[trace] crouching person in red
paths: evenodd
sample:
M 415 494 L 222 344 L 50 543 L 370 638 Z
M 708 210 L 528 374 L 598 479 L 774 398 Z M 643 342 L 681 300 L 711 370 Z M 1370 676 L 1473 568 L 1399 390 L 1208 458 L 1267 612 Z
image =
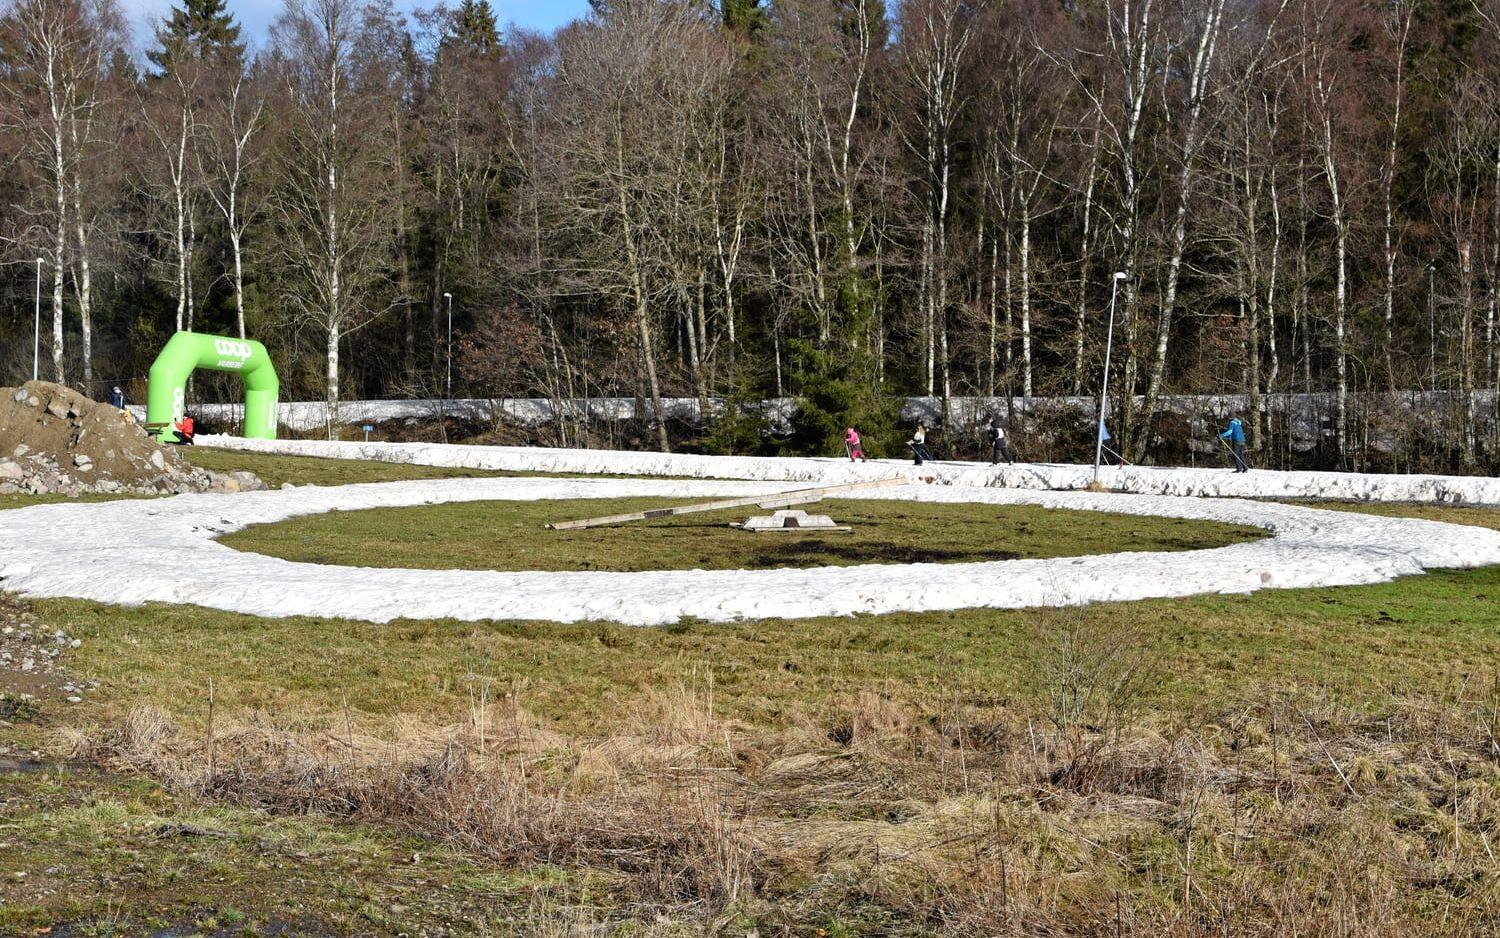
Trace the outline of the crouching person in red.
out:
M 181 445 L 193 445 L 193 440 L 195 433 L 194 421 L 192 417 L 185 414 L 173 424 L 173 438 L 168 440 L 168 442 Z

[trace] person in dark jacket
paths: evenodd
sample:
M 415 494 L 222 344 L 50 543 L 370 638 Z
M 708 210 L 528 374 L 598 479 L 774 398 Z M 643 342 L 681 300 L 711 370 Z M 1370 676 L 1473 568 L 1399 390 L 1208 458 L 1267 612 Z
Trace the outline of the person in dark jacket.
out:
M 1241 421 L 1238 417 L 1232 417 L 1226 429 L 1219 435 L 1221 440 L 1227 441 L 1236 465 L 1235 473 L 1247 472 L 1250 468 L 1245 453 L 1245 445 L 1246 439 Z
M 1009 466 L 1014 464 L 1014 454 L 1010 446 L 1006 432 L 999 417 L 991 417 L 987 430 L 987 434 L 991 447 L 991 465 L 998 465 L 1002 455 Z
M 111 405 L 117 409 L 121 410 L 125 409 L 125 394 L 119 386 L 114 386 L 111 391 L 110 400 Z
M 921 465 L 931 457 L 925 445 L 927 429 L 924 423 L 919 423 L 912 438 L 908 443 L 914 455 L 914 465 Z

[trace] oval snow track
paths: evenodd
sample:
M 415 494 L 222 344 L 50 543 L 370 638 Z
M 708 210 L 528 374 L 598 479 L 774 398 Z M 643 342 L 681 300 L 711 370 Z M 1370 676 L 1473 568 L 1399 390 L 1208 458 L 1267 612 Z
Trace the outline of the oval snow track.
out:
M 1011 504 L 1219 521 L 1268 528 L 1269 539 L 1208 550 L 954 564 L 875 565 L 797 569 L 620 573 L 444 571 L 360 568 L 300 563 L 229 549 L 214 538 L 246 526 L 330 511 L 470 501 L 666 496 L 687 499 L 769 493 L 803 486 L 783 483 L 630 479 L 493 478 L 400 482 L 220 495 L 184 495 L 166 499 L 58 504 L 0 511 L 0 587 L 34 597 L 67 597 L 130 605 L 153 601 L 191 604 L 260 616 L 304 615 L 382 621 L 400 618 L 606 620 L 638 625 L 666 624 L 688 616 L 712 621 L 989 607 L 1008 608 L 1378 582 L 1436 567 L 1466 567 L 1500 563 L 1500 531 L 1442 523 L 1234 500 L 906 485 L 860 494 L 859 498 Z

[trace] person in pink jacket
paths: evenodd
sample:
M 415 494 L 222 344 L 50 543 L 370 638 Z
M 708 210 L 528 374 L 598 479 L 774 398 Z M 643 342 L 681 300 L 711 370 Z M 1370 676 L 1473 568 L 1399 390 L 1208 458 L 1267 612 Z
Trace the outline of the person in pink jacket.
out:
M 851 462 L 857 459 L 864 461 L 868 461 L 862 449 L 862 442 L 859 433 L 851 426 L 846 429 L 845 439 L 846 451 Z

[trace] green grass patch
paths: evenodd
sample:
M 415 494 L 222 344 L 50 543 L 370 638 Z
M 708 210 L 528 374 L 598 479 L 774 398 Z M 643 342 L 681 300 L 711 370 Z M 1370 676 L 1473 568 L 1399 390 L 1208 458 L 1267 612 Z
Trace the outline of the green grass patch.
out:
M 1058 621 L 1081 616 L 1103 631 L 1126 635 L 1149 648 L 1160 676 L 1147 695 L 1152 707 L 1172 711 L 1280 688 L 1312 688 L 1358 705 L 1378 705 L 1392 687 L 1435 687 L 1492 669 L 1500 656 L 1500 569 L 1441 571 L 1378 585 L 1095 605 L 1082 610 L 983 610 L 712 624 L 689 622 L 666 628 L 511 622 L 401 621 L 385 624 L 307 618 L 265 619 L 185 606 L 112 607 L 72 600 L 38 601 L 38 617 L 84 639 L 72 667 L 102 684 L 84 705 L 90 718 L 108 722 L 143 700 L 202 717 L 212 678 L 219 707 L 317 720 L 337 712 L 344 702 L 375 725 L 407 714 L 445 722 L 464 711 L 484 686 L 514 694 L 520 703 L 571 732 L 600 732 L 650 696 L 712 676 L 719 712 L 751 722 L 780 726 L 868 688 L 881 686 L 919 703 L 956 698 L 981 709 L 1031 695 L 1041 634 Z
M 359 483 L 510 475 L 514 473 L 369 461 L 266 454 L 208 448 L 183 448 L 181 452 L 192 465 L 220 472 L 246 470 L 253 472 L 274 489 L 287 482 L 299 485 L 321 485 L 328 486 Z
M 848 532 L 745 532 L 729 525 L 765 511 L 753 507 L 579 530 L 547 530 L 548 522 L 648 510 L 684 504 L 684 499 L 632 498 L 616 499 L 474 502 L 329 513 L 249 528 L 223 538 L 230 547 L 297 561 L 360 566 L 448 569 L 647 571 L 665 569 L 722 569 L 837 566 L 872 563 L 934 563 L 1074 556 L 1122 550 L 1159 551 L 1216 547 L 1267 536 L 1262 529 L 1180 519 L 1055 510 L 1032 506 L 921 503 L 878 500 L 828 500 L 811 508 L 853 528 Z
M 78 935 L 173 934 L 464 934 L 505 932 L 510 924 L 528 919 L 553 896 L 605 895 L 587 876 L 559 873 L 546 883 L 527 871 L 505 871 L 424 840 L 373 827 L 349 825 L 313 815 L 275 816 L 254 808 L 200 805 L 193 798 L 168 792 L 149 779 L 56 766 L 40 772 L 0 774 L 0 934 L 37 936 L 59 930 Z

